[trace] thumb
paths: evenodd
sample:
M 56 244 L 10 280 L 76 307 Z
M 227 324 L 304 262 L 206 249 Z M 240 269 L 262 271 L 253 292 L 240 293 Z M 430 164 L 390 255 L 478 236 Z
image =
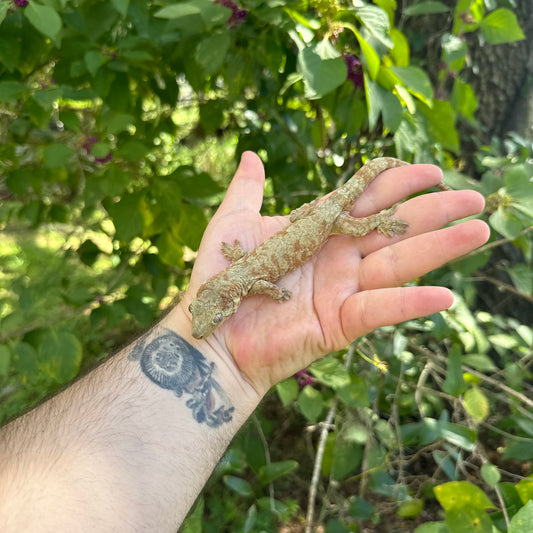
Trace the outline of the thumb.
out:
M 262 204 L 265 179 L 265 175 L 263 163 L 257 154 L 251 151 L 247 151 L 242 154 L 240 163 L 217 213 L 220 216 L 234 211 L 243 210 L 251 210 L 258 213 Z

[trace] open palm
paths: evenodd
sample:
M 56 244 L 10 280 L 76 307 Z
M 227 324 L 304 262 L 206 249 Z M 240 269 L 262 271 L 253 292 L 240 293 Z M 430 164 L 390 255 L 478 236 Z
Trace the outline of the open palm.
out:
M 278 282 L 293 293 L 290 301 L 279 303 L 265 295 L 246 297 L 236 313 L 206 340 L 216 349 L 228 351 L 239 369 L 260 393 L 329 352 L 343 348 L 356 338 L 378 327 L 397 323 L 449 308 L 453 300 L 450 290 L 440 287 L 400 287 L 405 283 L 481 245 L 488 237 L 488 227 L 477 219 L 441 229 L 451 222 L 478 213 L 483 207 L 483 197 L 472 191 L 450 191 L 427 194 L 408 200 L 397 208 L 396 216 L 410 223 L 407 232 L 391 239 L 374 231 L 364 237 L 332 236 L 314 258 Z M 258 155 L 246 151 L 223 202 L 206 230 L 183 305 L 188 306 L 204 281 L 229 264 L 220 251 L 221 241 L 232 243 L 237 238 L 245 250 L 252 250 L 267 238 L 289 224 L 288 217 L 262 217 L 259 213 L 263 197 L 264 169 Z M 431 165 L 414 165 L 386 171 L 375 179 L 355 204 L 351 214 L 358 217 L 369 215 L 391 206 L 408 196 L 438 184 L 442 177 L 439 169 Z

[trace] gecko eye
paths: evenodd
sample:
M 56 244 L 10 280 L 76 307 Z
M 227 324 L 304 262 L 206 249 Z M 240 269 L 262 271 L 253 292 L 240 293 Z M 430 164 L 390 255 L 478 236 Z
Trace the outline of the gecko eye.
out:
M 222 313 L 218 313 L 213 317 L 212 322 L 213 324 L 217 324 L 220 323 L 223 319 L 223 315 Z
M 188 307 L 189 312 L 193 313 L 192 312 L 192 302 Z

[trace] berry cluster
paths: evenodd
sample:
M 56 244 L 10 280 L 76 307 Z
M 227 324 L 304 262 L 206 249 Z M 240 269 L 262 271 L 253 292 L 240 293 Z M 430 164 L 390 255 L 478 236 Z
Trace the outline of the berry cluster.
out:
M 24 7 L 28 5 L 29 1 L 27 0 L 13 0 L 14 3 L 19 7 Z
M 345 54 L 343 55 L 348 71 L 347 79 L 352 82 L 354 88 L 364 88 L 364 79 L 361 61 L 355 56 L 351 54 Z
M 309 372 L 310 371 L 306 368 L 294 374 L 294 376 L 297 380 L 300 387 L 302 388 L 306 386 L 306 385 L 310 385 L 314 383 L 314 379 Z
M 239 7 L 234 1 L 230 0 L 214 0 L 214 3 L 219 4 L 223 6 L 232 10 L 232 14 L 228 20 L 226 21 L 226 25 L 231 28 L 237 27 L 245 23 L 247 16 L 247 10 L 241 9 Z

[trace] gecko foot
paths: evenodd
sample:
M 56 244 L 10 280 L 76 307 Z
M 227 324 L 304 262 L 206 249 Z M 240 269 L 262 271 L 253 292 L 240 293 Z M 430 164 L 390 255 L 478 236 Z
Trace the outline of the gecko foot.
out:
M 376 228 L 378 232 L 385 235 L 390 238 L 391 238 L 397 235 L 405 233 L 408 227 L 408 223 L 406 221 L 393 217 L 395 209 L 394 208 L 378 213 L 379 219 L 376 225 Z
M 273 283 L 269 282 L 265 280 L 257 280 L 252 286 L 248 294 L 267 294 L 273 299 L 281 303 L 282 302 L 287 300 L 291 298 L 292 293 L 287 289 L 279 287 Z
M 281 288 L 280 291 L 280 296 L 277 298 L 276 298 L 279 303 L 289 300 L 292 295 L 292 293 L 290 290 L 283 288 Z
M 233 262 L 245 256 L 248 252 L 245 251 L 238 240 L 235 240 L 233 246 L 225 242 L 222 242 L 221 251 L 225 258 Z

